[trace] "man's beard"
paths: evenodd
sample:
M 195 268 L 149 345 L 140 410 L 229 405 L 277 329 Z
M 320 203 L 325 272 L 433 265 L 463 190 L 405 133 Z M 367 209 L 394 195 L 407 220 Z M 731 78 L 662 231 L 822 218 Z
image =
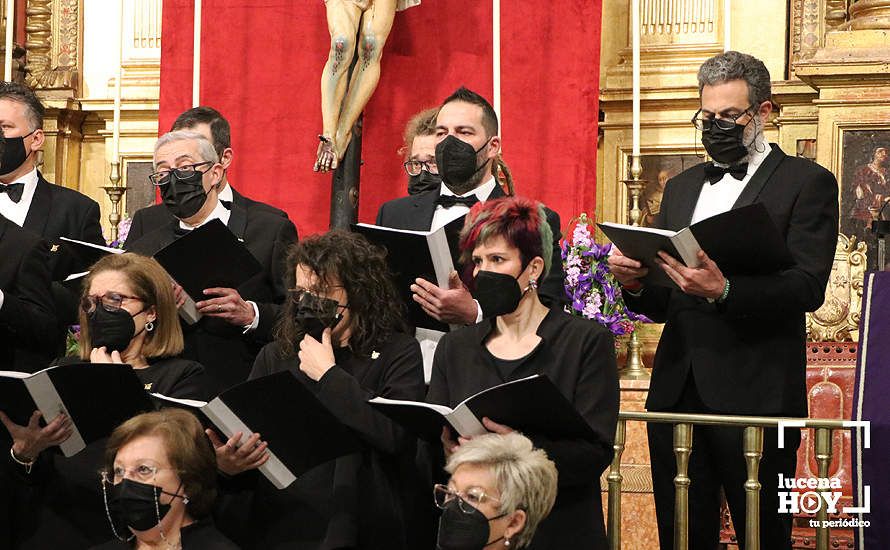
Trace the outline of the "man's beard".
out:
M 755 154 L 762 153 L 765 149 L 765 139 L 762 126 L 756 117 L 744 130 L 742 138 L 742 142 L 745 146 L 747 150 L 747 156 L 740 161 L 744 162 L 749 161 Z
M 482 167 L 478 167 L 477 171 L 467 181 L 458 184 L 446 182 L 444 182 L 446 186 L 449 190 L 457 195 L 463 195 L 475 189 L 485 179 L 490 176 L 490 169 L 487 168 L 489 160 L 485 160 Z M 477 156 L 477 163 L 478 161 L 478 154 Z

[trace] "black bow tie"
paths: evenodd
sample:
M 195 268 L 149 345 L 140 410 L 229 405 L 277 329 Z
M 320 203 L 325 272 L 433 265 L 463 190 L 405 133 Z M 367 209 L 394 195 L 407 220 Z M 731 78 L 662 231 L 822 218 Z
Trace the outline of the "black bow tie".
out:
M 186 229 L 182 227 L 177 223 L 174 228 L 174 234 L 177 238 L 182 237 L 188 234 L 193 230 L 190 229 Z
M 229 201 L 220 199 L 219 201 L 227 210 L 231 210 L 232 206 L 232 201 Z
M 441 195 L 436 199 L 436 204 L 448 208 L 460 204 L 468 207 L 468 208 L 479 202 L 478 198 L 475 194 L 465 197 L 461 197 L 450 195 Z
M 11 201 L 15 203 L 19 203 L 22 197 L 24 189 L 24 183 L 19 182 L 7 185 L 0 184 L 0 193 L 6 193 Z
M 721 167 L 711 163 L 705 166 L 705 174 L 706 178 L 711 185 L 721 180 L 725 174 L 729 173 L 734 178 L 740 181 L 743 180 L 747 173 L 748 163 L 741 163 L 725 167 Z

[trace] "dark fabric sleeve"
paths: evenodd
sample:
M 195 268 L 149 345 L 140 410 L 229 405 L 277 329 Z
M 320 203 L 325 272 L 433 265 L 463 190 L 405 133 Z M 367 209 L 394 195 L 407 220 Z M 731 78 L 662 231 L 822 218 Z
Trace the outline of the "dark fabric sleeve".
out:
M 144 209 L 140 209 L 135 212 L 132 218 L 131 225 L 127 237 L 124 248 L 127 248 L 126 244 L 131 244 L 137 242 L 145 233 L 143 221 L 144 219 Z
M 273 301 L 269 303 L 256 303 L 259 311 L 259 323 L 256 329 L 249 334 L 255 340 L 264 343 L 271 342 L 274 338 L 273 333 L 281 311 L 281 305 L 286 297 L 286 260 L 289 249 L 298 239 L 297 231 L 293 223 L 285 217 L 273 244 L 272 263 L 270 267 L 271 285 L 273 289 L 274 297 Z
M 100 212 L 99 205 L 94 201 L 90 200 L 83 219 L 80 234 L 79 240 L 103 246 L 105 246 L 106 242 L 103 235 L 100 220 Z
M 47 348 L 47 335 L 55 335 L 57 332 L 54 301 L 51 290 L 51 276 L 48 265 L 49 253 L 44 241 L 37 241 L 24 256 L 15 279 L 15 287 L 3 289 L 4 298 L 0 313 L 0 324 L 12 335 L 19 346 L 36 351 L 46 350 L 48 364 L 54 350 Z
M 386 203 L 382 203 L 379 207 L 375 222 L 375 225 L 384 226 L 384 220 L 386 217 L 384 211 L 386 208 Z
M 594 443 L 582 440 L 551 439 L 540 434 L 525 434 L 536 446 L 545 450 L 548 456 L 556 465 L 558 473 L 558 487 L 564 487 L 597 484 L 601 474 L 611 461 L 619 406 L 619 389 L 613 339 L 609 332 L 598 331 L 586 341 L 580 356 L 583 362 L 572 403 L 596 433 L 598 441 Z
M 769 313 L 774 311 L 801 312 L 816 311 L 824 301 L 826 286 L 833 262 L 838 232 L 838 206 L 837 181 L 828 170 L 820 169 L 802 189 L 792 210 L 788 226 L 786 242 L 795 264 L 790 268 L 775 274 L 764 276 L 730 276 L 730 290 L 726 301 L 718 307 L 723 312 L 731 316 Z
M 274 361 L 274 355 L 276 352 L 277 346 L 271 344 L 263 347 L 260 351 L 255 359 L 253 367 L 246 380 L 251 380 L 271 374 L 275 372 L 272 368 Z
M 553 235 L 553 245 L 551 253 L 551 266 L 549 272 L 539 286 L 539 295 L 542 302 L 550 308 L 562 308 L 568 301 L 565 290 L 565 278 L 561 255 L 560 241 L 562 237 L 560 225 L 560 216 L 555 212 L 547 208 L 547 220 Z
M 396 423 L 370 406 L 367 401 L 374 397 L 418 401 L 423 400 L 424 386 L 422 360 L 419 344 L 413 339 L 405 338 L 391 348 L 384 364 L 371 367 L 385 369 L 379 392 L 375 395 L 363 388 L 354 377 L 336 365 L 325 373 L 319 381 L 318 397 L 343 423 L 355 431 L 370 445 L 385 453 L 394 455 L 409 448 L 414 439 Z
M 204 367 L 197 362 L 181 360 L 184 362 L 181 374 L 171 387 L 168 396 L 183 399 L 193 399 L 207 401 L 215 397 L 215 395 L 211 395 L 210 384 L 207 378 Z

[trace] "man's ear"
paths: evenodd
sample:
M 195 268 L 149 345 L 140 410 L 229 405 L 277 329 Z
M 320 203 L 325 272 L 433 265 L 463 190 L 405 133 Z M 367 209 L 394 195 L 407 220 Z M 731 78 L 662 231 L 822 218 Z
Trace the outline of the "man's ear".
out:
M 29 147 L 30 151 L 35 152 L 41 149 L 45 141 L 45 134 L 42 128 L 37 128 L 31 136 L 32 139 Z
M 220 157 L 220 163 L 226 171 L 231 163 L 233 159 L 233 149 L 229 147 L 225 149 Z
M 488 143 L 487 147 L 486 158 L 491 159 L 496 159 L 499 154 L 501 150 L 501 144 L 500 137 L 496 135 L 491 137 Z

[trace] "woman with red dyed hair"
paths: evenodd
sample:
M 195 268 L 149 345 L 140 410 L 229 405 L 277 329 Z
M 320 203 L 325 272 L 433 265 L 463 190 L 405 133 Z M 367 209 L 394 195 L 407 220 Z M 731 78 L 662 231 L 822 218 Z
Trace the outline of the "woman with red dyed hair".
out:
M 473 293 L 488 318 L 475 325 L 464 327 L 444 335 L 437 347 L 427 402 L 453 406 L 475 393 L 506 382 L 538 374 L 546 375 L 587 421 L 600 440 L 595 443 L 581 440 L 553 439 L 542 433 L 524 433 L 556 463 L 558 474 L 558 494 L 552 512 L 539 526 L 529 549 L 574 548 L 607 549 L 600 493 L 599 476 L 611 461 L 619 401 L 617 371 L 612 335 L 597 323 L 542 305 L 536 288 L 551 266 L 552 237 L 542 204 L 516 196 L 477 203 L 467 216 L 460 243 L 463 258 L 473 263 Z M 509 546 L 504 537 L 511 516 L 493 516 L 487 521 L 489 548 Z M 446 458 L 463 442 L 446 428 L 441 437 Z M 508 433 L 514 430 L 485 418 L 483 423 L 490 432 Z M 444 530 L 467 528 L 467 522 L 453 525 L 440 522 L 440 540 Z M 455 534 L 443 533 L 449 539 Z

